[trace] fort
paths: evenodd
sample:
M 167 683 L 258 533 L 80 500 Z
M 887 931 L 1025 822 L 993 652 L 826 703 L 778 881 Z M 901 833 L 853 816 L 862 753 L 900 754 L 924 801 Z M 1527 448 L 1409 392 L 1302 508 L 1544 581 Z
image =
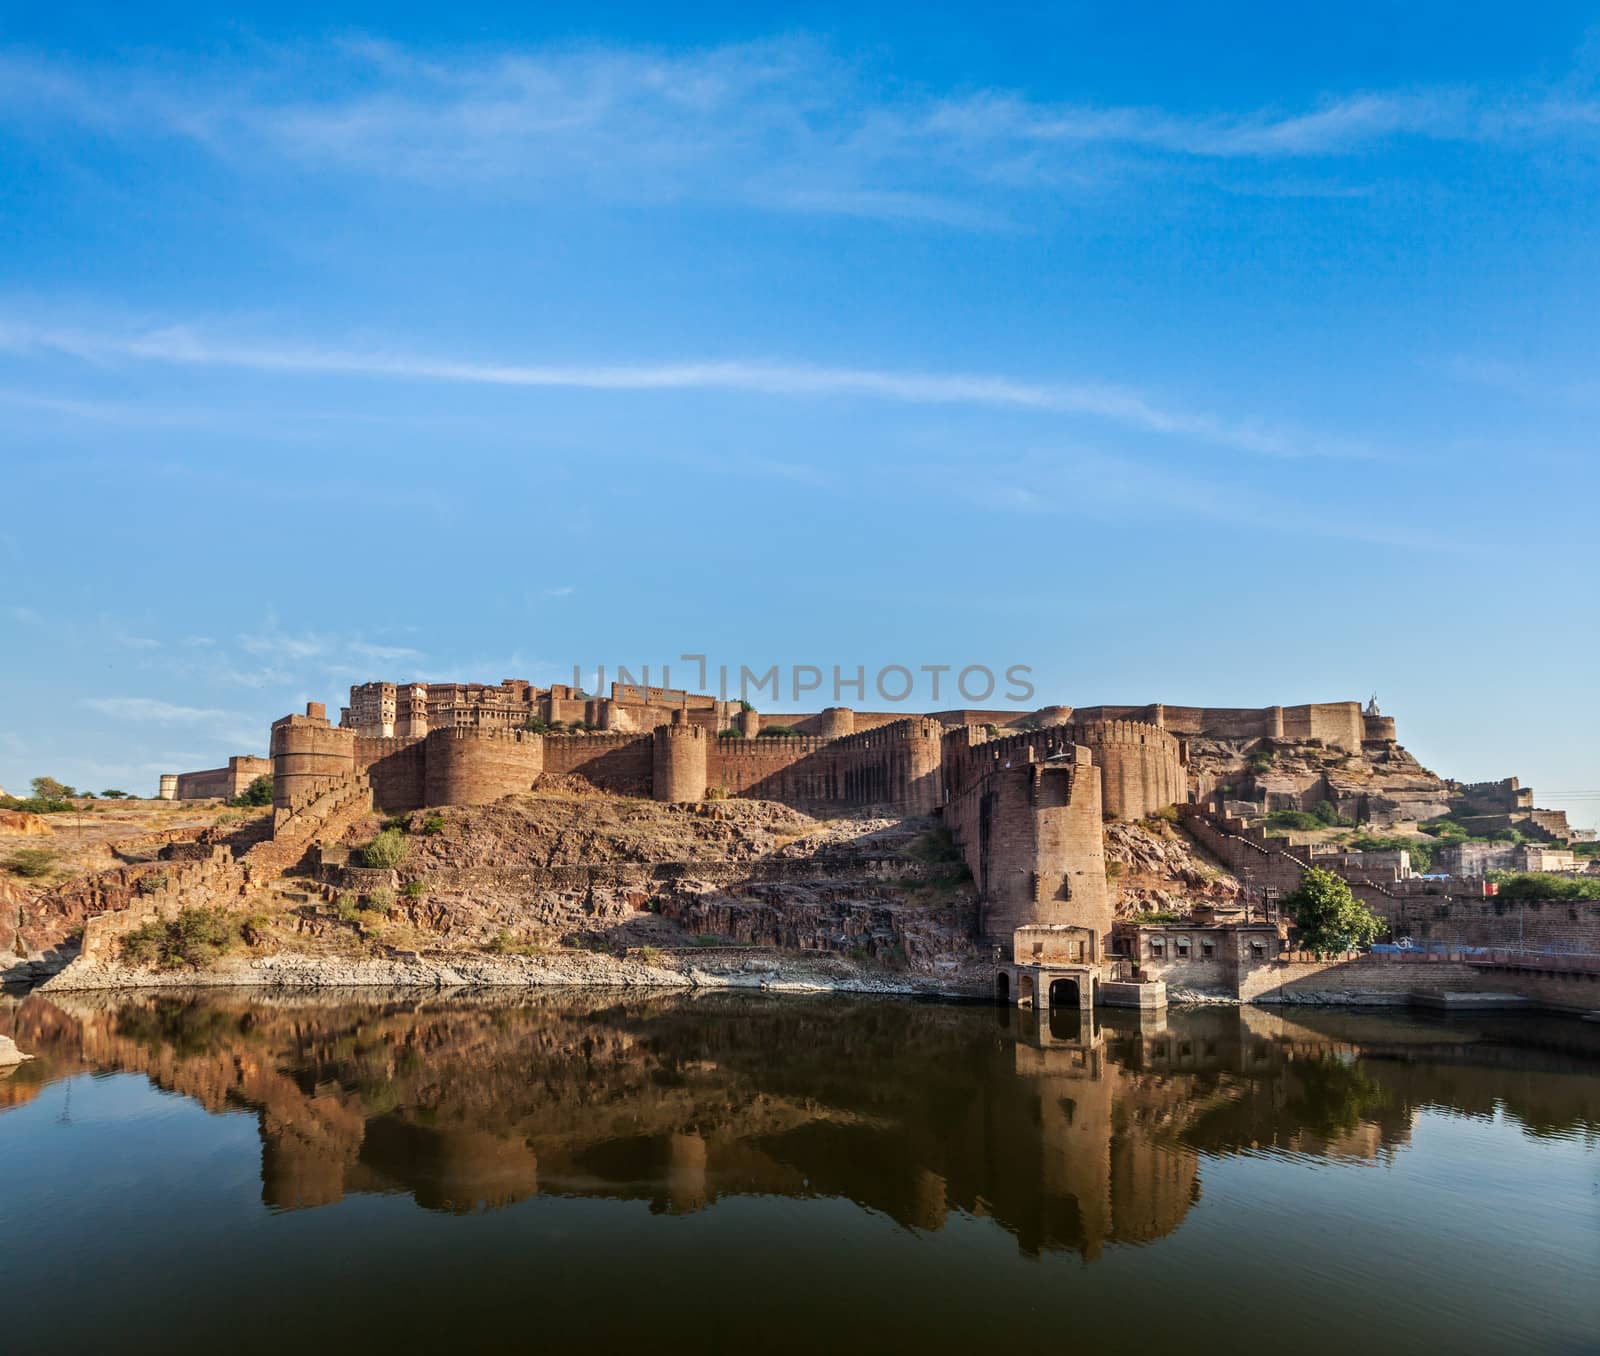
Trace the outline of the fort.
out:
M 605 695 L 508 679 L 497 684 L 372 682 L 354 686 L 336 724 L 319 702 L 275 722 L 270 733 L 275 816 L 284 821 L 344 781 L 361 778 L 379 812 L 402 812 L 431 806 L 482 805 L 535 787 L 547 776 L 578 777 L 601 791 L 679 804 L 734 797 L 775 801 L 812 813 L 870 811 L 896 816 L 939 815 L 982 897 L 978 934 L 989 944 L 1007 944 L 1018 926 L 1049 925 L 1084 929 L 1087 958 L 1096 965 L 1109 958 L 1114 914 L 1102 841 L 1106 820 L 1135 820 L 1210 794 L 1213 779 L 1189 763 L 1191 739 L 1302 740 L 1349 752 L 1395 740 L 1394 721 L 1353 701 L 1255 709 L 1170 706 L 935 711 L 914 716 L 837 707 L 770 718 L 741 703 L 681 690 L 614 682 Z
M 1008 995 L 1041 1006 L 1155 1002 L 1152 979 L 1207 993 L 1301 992 L 1293 984 L 1327 984 L 1320 970 L 1294 971 L 1293 938 L 1277 908 L 1314 864 L 1339 874 L 1395 937 L 1434 946 L 1575 946 L 1592 933 L 1594 905 L 1507 909 L 1490 898 L 1489 869 L 1584 871 L 1589 861 L 1561 812 L 1540 809 L 1517 779 L 1462 785 L 1429 773 L 1398 743 L 1395 723 L 1371 700 L 1244 708 L 1167 705 L 875 711 L 840 706 L 778 714 L 688 690 L 618 681 L 601 694 L 510 679 L 495 683 L 358 683 L 334 721 L 318 701 L 271 724 L 269 757 L 235 756 L 223 767 L 163 776 L 163 793 L 177 800 L 230 799 L 270 774 L 273 806 L 264 820 L 161 849 L 169 868 L 134 865 L 47 891 L 26 922 L 30 949 L 67 958 L 63 940 L 82 924 L 81 969 L 103 964 L 130 930 L 200 902 L 264 896 L 298 928 L 331 926 L 341 900 L 407 888 L 406 925 L 472 951 L 508 922 L 585 941 L 599 910 L 645 951 L 690 940 L 861 956 L 972 986 L 968 966 L 994 964 Z M 420 837 L 409 877 L 354 867 L 351 845 L 387 820 Z M 1446 876 L 1413 871 L 1406 846 L 1449 866 Z M 1404 836 L 1363 843 L 1361 835 L 1392 826 Z M 1451 839 L 1427 837 L 1433 820 L 1449 824 Z M 1152 931 L 1174 922 L 1186 929 L 1169 940 Z

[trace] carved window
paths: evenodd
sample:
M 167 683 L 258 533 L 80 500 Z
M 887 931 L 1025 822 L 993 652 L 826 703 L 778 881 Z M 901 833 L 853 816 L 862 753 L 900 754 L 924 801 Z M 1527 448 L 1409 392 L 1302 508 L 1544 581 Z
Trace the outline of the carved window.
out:
M 1150 940 L 1150 953 L 1153 958 L 1162 958 L 1165 954 L 1165 944 L 1164 940 L 1159 938 Z

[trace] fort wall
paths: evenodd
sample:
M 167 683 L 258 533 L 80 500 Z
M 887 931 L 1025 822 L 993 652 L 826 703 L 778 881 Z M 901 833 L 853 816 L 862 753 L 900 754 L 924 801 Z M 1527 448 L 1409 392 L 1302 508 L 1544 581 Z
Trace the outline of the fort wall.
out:
M 1281 738 L 1295 740 L 1319 739 L 1327 745 L 1358 752 L 1368 729 L 1360 704 L 1354 701 L 1259 708 L 1206 708 L 1157 703 L 1141 706 L 1101 706 L 1077 709 L 1073 715 L 1080 724 L 1108 720 L 1130 720 L 1157 725 L 1172 734 L 1227 739 Z M 1376 716 L 1388 732 L 1385 737 L 1393 738 L 1393 720 Z
M 1047 727 L 1067 732 L 1074 741 L 1089 748 L 1102 773 L 1102 804 L 1106 817 L 1129 820 L 1145 817 L 1164 807 L 1187 800 L 1187 783 L 1182 743 L 1174 736 L 1151 723 L 1125 720 L 1108 720 Z
M 215 798 L 234 799 L 259 777 L 273 775 L 272 759 L 243 755 L 230 757 L 226 767 L 176 774 L 172 799 L 187 800 Z
M 594 735 L 544 734 L 544 772 L 580 775 L 601 790 L 620 795 L 651 796 L 653 786 L 653 741 L 650 734 L 613 733 Z
M 426 742 L 425 803 L 429 805 L 469 805 L 489 803 L 507 794 L 529 791 L 544 768 L 544 741 L 540 736 L 523 731 L 489 732 L 450 729 L 430 732 Z
M 357 735 L 355 742 L 355 759 L 357 770 L 366 772 L 371 785 L 375 808 L 394 811 L 419 808 L 428 803 L 426 781 L 426 739 L 421 737 L 374 738 Z

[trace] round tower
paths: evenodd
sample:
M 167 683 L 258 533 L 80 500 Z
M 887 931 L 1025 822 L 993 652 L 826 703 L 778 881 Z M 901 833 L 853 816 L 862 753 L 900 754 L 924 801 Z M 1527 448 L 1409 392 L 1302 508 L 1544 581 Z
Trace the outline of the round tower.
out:
M 752 709 L 739 711 L 733 723 L 745 739 L 755 739 L 760 732 L 761 718 L 760 713 Z
M 664 802 L 697 802 L 704 799 L 707 787 L 707 739 L 705 729 L 688 724 L 687 711 L 674 711 L 673 723 L 655 728 L 652 766 L 654 799 Z
M 855 733 L 855 714 L 853 709 L 835 706 L 824 709 L 816 720 L 814 728 L 817 735 L 829 739 L 841 737 Z
M 284 717 L 273 724 L 271 734 L 274 806 L 286 809 L 298 791 L 311 789 L 318 782 L 355 771 L 355 733 L 352 729 L 330 726 L 322 703 L 309 702 L 304 716 L 296 714 Z

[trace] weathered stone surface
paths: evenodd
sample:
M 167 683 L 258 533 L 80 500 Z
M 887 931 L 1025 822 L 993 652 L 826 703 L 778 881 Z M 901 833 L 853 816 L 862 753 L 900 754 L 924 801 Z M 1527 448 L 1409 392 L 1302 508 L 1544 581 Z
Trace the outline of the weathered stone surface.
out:
M 11 1037 L 0 1035 L 0 1068 L 8 1068 L 34 1057 L 20 1051 Z

